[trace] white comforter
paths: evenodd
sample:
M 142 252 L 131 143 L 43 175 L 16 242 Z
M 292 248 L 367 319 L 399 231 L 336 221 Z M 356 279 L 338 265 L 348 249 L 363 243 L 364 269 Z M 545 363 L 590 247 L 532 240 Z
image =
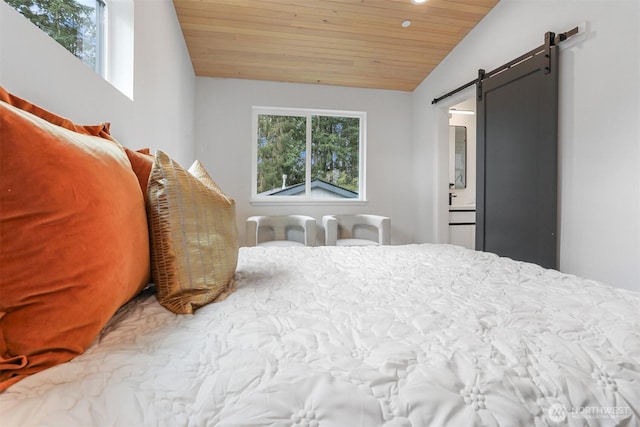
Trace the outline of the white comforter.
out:
M 29 377 L 0 395 L 0 423 L 2 427 L 46 425 L 51 426 L 387 426 L 455 426 L 640 425 L 640 295 L 535 266 L 447 245 L 410 245 L 382 247 L 242 248 L 237 272 L 238 288 L 226 301 L 201 308 L 195 315 L 175 315 L 162 308 L 151 293 L 143 294 L 120 310 L 87 353 L 70 362 Z

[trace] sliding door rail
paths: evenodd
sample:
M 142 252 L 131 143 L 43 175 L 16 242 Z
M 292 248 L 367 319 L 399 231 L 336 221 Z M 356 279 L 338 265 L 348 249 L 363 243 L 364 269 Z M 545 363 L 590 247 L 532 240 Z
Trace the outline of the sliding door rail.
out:
M 492 77 L 514 66 L 539 54 L 544 53 L 549 61 L 546 67 L 545 73 L 550 73 L 550 57 L 549 53 L 550 47 L 556 45 L 574 35 L 578 33 L 578 26 L 568 31 L 560 34 L 556 34 L 552 32 L 545 33 L 545 43 L 538 47 L 499 67 L 489 72 L 485 72 L 482 68 L 478 72 L 478 78 L 463 85 L 437 98 L 433 99 L 432 104 L 435 104 L 473 85 L 477 86 L 478 100 L 481 100 L 482 94 L 482 80 Z

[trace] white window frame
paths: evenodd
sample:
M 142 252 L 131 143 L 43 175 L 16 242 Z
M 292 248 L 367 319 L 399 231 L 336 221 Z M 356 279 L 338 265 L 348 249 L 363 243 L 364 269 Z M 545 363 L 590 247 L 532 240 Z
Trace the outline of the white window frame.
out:
M 252 110 L 252 135 L 251 142 L 252 158 L 251 193 L 250 204 L 255 205 L 361 205 L 366 204 L 366 112 L 356 111 L 335 110 L 254 106 Z M 311 154 L 311 134 L 312 124 L 311 117 L 321 115 L 339 117 L 351 117 L 360 119 L 359 144 L 359 187 L 358 198 L 311 198 L 311 155 L 306 156 L 305 175 L 305 196 L 260 196 L 257 192 L 257 170 L 258 156 L 257 152 L 258 115 L 273 115 L 306 117 L 306 152 Z
M 107 0 L 96 0 L 96 48 L 96 67 L 95 72 L 106 80 L 107 78 L 107 58 L 108 48 L 107 44 L 109 27 L 108 22 L 108 13 Z

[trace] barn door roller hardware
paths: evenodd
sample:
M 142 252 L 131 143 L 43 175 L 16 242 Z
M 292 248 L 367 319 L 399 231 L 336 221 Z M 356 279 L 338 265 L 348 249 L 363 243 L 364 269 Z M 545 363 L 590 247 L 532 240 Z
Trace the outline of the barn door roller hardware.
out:
M 478 72 L 478 78 L 459 87 L 438 98 L 433 99 L 432 105 L 459 92 L 473 85 L 477 86 L 478 100 L 482 100 L 482 81 L 495 75 L 515 65 L 544 52 L 546 58 L 545 75 L 551 72 L 551 55 L 550 53 L 552 46 L 556 46 L 561 42 L 578 33 L 578 26 L 572 29 L 563 33 L 557 34 L 550 32 L 545 33 L 545 43 L 538 47 L 499 67 L 489 72 L 485 72 L 482 68 Z

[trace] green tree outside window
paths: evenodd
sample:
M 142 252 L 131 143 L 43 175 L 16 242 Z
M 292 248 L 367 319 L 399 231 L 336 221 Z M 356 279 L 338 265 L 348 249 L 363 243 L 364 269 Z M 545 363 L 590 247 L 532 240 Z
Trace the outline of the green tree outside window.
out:
M 98 18 L 96 8 L 82 4 L 74 0 L 5 0 L 6 2 L 86 64 L 97 71 L 97 41 L 96 22 Z

